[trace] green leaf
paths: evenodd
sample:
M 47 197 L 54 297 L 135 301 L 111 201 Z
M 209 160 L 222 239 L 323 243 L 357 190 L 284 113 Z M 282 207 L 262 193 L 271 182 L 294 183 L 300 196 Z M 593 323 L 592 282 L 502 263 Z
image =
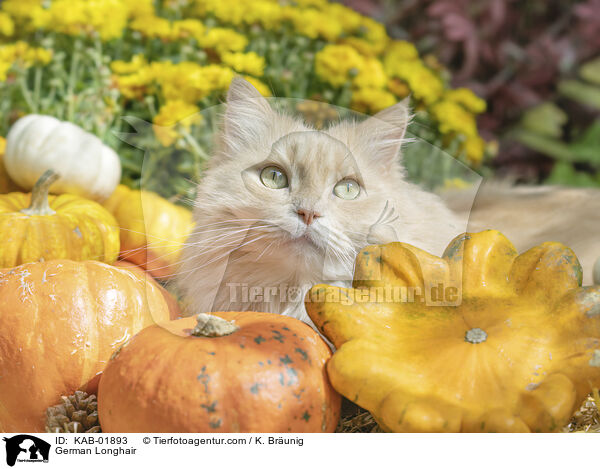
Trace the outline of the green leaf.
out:
M 576 171 L 572 165 L 564 162 L 557 162 L 554 167 L 553 170 L 545 183 L 549 184 L 573 186 L 578 187 L 589 187 L 600 186 L 600 181 L 592 175 L 588 173 Z
M 551 102 L 545 102 L 526 111 L 521 119 L 521 126 L 529 131 L 546 136 L 559 138 L 562 134 L 562 127 L 568 120 L 566 113 L 561 110 L 558 106 Z
M 508 135 L 528 147 L 534 150 L 544 154 L 557 160 L 571 162 L 575 161 L 575 155 L 569 146 L 560 140 L 542 135 L 522 129 L 517 129 Z
M 571 150 L 575 156 L 575 161 L 588 162 L 593 164 L 600 165 L 600 120 L 595 120 L 585 131 L 580 138 L 570 145 Z
M 597 57 L 581 66 L 579 72 L 581 77 L 588 82 L 593 84 L 600 85 L 600 57 Z
M 583 104 L 584 105 L 600 109 L 600 87 L 592 85 L 576 80 L 564 80 L 558 83 L 558 90 L 560 94 Z

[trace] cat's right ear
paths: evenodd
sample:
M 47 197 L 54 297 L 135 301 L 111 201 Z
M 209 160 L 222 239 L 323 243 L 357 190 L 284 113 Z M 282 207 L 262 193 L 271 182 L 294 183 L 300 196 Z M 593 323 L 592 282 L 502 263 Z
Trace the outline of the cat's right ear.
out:
M 239 151 L 259 145 L 268 133 L 268 129 L 275 115 L 268 102 L 256 89 L 253 85 L 243 78 L 235 77 L 228 90 L 223 132 L 223 142 L 230 151 Z
M 398 161 L 397 157 L 401 146 L 405 141 L 406 131 L 410 121 L 411 117 L 408 97 L 400 102 L 381 111 L 375 115 L 366 119 L 358 127 L 359 134 L 368 141 L 369 147 L 373 149 L 373 157 L 376 161 L 389 167 Z

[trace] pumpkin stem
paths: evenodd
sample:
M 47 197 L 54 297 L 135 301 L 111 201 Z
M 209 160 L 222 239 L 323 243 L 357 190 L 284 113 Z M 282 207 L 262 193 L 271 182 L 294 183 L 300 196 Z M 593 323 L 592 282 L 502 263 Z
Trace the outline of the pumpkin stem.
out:
M 52 170 L 50 169 L 43 173 L 34 186 L 32 190 L 31 198 L 31 202 L 28 208 L 22 209 L 21 212 L 27 215 L 54 215 L 56 212 L 50 208 L 48 201 L 48 193 L 50 187 L 60 176 Z
M 220 317 L 204 313 L 201 313 L 196 316 L 197 324 L 190 334 L 197 337 L 220 337 L 232 334 L 233 333 L 240 329 L 237 325 Z

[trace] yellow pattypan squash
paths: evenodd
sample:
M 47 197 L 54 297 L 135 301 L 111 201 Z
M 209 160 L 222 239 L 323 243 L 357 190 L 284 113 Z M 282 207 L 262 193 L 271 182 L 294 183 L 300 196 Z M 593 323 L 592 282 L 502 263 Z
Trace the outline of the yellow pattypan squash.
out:
M 50 170 L 40 177 L 31 194 L 16 192 L 0 195 L 0 232 L 2 236 L 0 247 L 0 268 L 7 268 L 26 263 L 58 259 L 83 260 L 95 260 L 112 264 L 116 259 L 119 251 L 119 228 L 115 219 L 107 210 L 97 203 L 72 194 L 48 195 L 48 189 L 59 176 Z
M 386 431 L 431 432 L 544 432 L 558 430 L 567 423 L 575 408 L 593 388 L 600 386 L 600 286 L 581 288 L 581 268 L 572 251 L 559 243 L 544 243 L 520 255 L 502 234 L 491 230 L 457 237 L 440 259 L 403 242 L 367 247 L 357 257 L 353 288 L 347 289 L 318 284 L 309 291 L 306 300 L 308 314 L 316 325 L 338 348 L 326 367 L 334 389 L 370 412 Z
M 119 185 L 115 191 L 103 205 L 106 209 L 114 215 L 121 228 L 120 236 L 121 244 L 121 258 L 144 268 L 155 277 L 162 278 L 167 278 L 173 274 L 177 268 L 183 246 L 193 227 L 191 211 L 185 208 L 172 203 L 153 192 L 133 190 L 124 185 Z
M 10 178 L 8 174 L 4 165 L 4 153 L 6 144 L 6 140 L 2 137 L 0 137 L 0 194 L 4 194 L 10 192 L 19 191 L 21 190 Z

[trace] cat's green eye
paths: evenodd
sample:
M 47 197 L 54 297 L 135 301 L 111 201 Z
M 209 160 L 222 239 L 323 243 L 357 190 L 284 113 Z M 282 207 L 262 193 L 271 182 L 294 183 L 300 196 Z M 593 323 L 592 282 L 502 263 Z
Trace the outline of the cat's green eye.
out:
M 260 178 L 262 183 L 267 187 L 273 189 L 280 189 L 288 187 L 288 180 L 286 175 L 280 168 L 273 166 L 268 166 L 263 169 L 260 174 Z
M 334 187 L 333 191 L 336 196 L 343 199 L 348 200 L 352 200 L 357 198 L 360 193 L 360 185 L 355 181 L 351 179 L 345 179 L 338 182 Z

